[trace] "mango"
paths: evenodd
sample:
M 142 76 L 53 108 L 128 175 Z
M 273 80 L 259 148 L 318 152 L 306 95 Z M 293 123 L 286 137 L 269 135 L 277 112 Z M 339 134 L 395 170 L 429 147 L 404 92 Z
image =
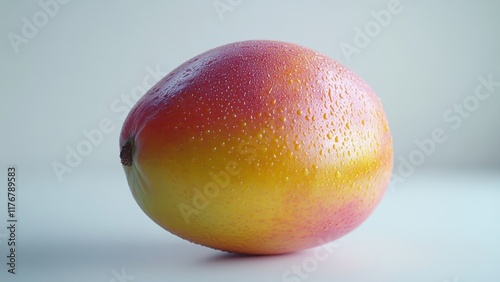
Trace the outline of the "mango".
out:
M 390 180 L 393 163 L 392 138 L 381 102 L 372 89 L 357 75 L 333 59 L 307 48 L 284 42 L 256 40 L 232 43 L 202 53 L 179 66 L 154 85 L 134 106 L 124 122 L 119 141 L 121 162 L 133 197 L 144 212 L 162 228 L 186 240 L 212 248 L 234 253 L 266 255 L 287 253 L 313 247 L 337 239 L 358 227 L 374 210 L 382 198 Z

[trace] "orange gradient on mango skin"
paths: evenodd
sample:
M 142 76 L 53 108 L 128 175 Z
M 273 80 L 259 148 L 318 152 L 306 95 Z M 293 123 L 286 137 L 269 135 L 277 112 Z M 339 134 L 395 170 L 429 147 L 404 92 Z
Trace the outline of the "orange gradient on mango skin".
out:
M 120 148 L 130 139 L 134 145 L 132 166 L 124 166 L 130 188 L 136 200 L 145 213 L 163 228 L 187 240 L 213 248 L 232 252 L 252 254 L 278 254 L 309 248 L 343 236 L 361 224 L 371 213 L 380 201 L 389 182 L 393 163 L 392 140 L 381 103 L 370 87 L 355 74 L 333 60 L 306 48 L 287 43 L 270 41 L 247 41 L 226 45 L 206 52 L 181 65 L 150 89 L 131 111 L 124 124 L 120 138 Z

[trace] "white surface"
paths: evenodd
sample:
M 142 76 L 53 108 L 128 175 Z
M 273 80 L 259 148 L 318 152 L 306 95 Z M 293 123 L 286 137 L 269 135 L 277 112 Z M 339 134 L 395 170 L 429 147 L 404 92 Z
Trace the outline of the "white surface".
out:
M 6 265 L 0 264 L 0 281 L 95 281 L 113 281 L 115 271 L 129 276 L 127 281 L 363 281 L 400 281 L 431 282 L 500 281 L 500 275 L 500 171 L 419 171 L 387 192 L 379 207 L 365 223 L 353 232 L 332 243 L 333 253 L 324 258 L 325 252 L 321 253 L 323 261 L 317 261 L 317 268 L 307 274 L 307 280 L 302 280 L 293 275 L 284 276 L 300 280 L 283 280 L 283 275 L 295 265 L 313 267 L 314 249 L 280 256 L 234 256 L 193 244 L 178 238 L 163 230 L 146 217 L 134 202 L 126 184 L 124 175 L 118 166 L 109 177 L 98 177 L 95 172 L 82 173 L 81 177 L 63 185 L 54 185 L 52 179 L 21 170 L 19 174 L 18 213 L 18 267 L 16 275 L 6 274 Z M 0 257 L 5 257 L 6 247 L 3 241 L 0 245 Z M 5 198 L 1 197 L 0 208 L 4 210 Z

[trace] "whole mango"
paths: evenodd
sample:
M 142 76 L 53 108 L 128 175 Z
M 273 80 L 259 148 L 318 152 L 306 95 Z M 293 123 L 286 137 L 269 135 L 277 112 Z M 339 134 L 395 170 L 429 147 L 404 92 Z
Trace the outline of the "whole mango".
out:
M 124 122 L 119 141 L 121 162 L 134 198 L 145 213 L 161 227 L 187 240 L 216 249 L 244 254 L 279 254 L 313 247 L 340 237 L 358 227 L 373 211 L 381 199 L 390 181 L 393 162 L 392 138 L 381 102 L 371 88 L 354 73 L 334 60 L 312 50 L 289 43 L 262 40 L 238 42 L 215 48 L 193 58 L 179 66 L 153 86 L 135 105 Z

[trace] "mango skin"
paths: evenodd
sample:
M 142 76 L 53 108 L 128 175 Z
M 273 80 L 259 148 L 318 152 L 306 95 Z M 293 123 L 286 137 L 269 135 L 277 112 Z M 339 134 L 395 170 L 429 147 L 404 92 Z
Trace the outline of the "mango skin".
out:
M 387 120 L 380 101 L 371 88 L 354 73 L 334 60 L 312 50 L 288 43 L 272 41 L 245 41 L 225 45 L 208 51 L 184 63 L 163 78 L 138 101 L 125 120 L 120 137 L 123 165 L 132 194 L 143 211 L 154 221 L 169 232 L 192 242 L 224 251 L 247 254 L 280 254 L 314 247 L 338 238 L 358 227 L 372 212 L 380 201 L 389 183 L 393 164 L 392 140 Z M 124 149 L 128 141 L 129 157 Z

